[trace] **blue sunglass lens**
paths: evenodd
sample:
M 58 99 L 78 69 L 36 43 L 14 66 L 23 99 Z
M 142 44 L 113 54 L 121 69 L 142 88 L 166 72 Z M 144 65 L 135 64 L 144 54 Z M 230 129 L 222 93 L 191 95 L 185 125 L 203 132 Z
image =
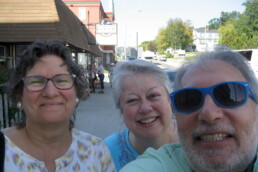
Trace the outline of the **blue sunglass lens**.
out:
M 179 91 L 174 95 L 173 100 L 174 106 L 176 110 L 177 111 L 183 113 L 190 113 L 198 110 L 201 106 L 203 102 L 203 96 L 205 96 L 206 95 L 205 90 L 209 89 L 213 89 L 212 90 L 211 96 L 216 104 L 221 107 L 227 108 L 231 108 L 238 107 L 242 105 L 246 102 L 247 96 L 247 92 L 246 87 L 242 84 L 233 82 L 229 82 L 229 83 L 220 84 L 214 87 L 207 88 L 187 89 L 186 89 Z

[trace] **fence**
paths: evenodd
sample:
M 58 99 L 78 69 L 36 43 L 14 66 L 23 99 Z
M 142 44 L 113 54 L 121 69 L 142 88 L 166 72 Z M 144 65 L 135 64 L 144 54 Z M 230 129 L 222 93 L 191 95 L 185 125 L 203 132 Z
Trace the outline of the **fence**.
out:
M 4 88 L 4 84 L 0 85 L 0 118 L 0 129 L 10 127 L 14 124 L 16 118 L 17 119 L 21 114 L 18 108 L 14 106 L 8 97 L 8 95 L 7 94 L 3 92 Z

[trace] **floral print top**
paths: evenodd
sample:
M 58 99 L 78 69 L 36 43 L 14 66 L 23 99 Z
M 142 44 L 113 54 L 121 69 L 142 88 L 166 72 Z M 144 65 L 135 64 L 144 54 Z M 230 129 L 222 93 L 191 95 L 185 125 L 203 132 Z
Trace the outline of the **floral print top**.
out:
M 112 172 L 116 170 L 114 165 L 109 151 L 101 139 L 76 129 L 72 129 L 72 135 L 73 139 L 71 144 L 67 152 L 61 157 L 55 160 L 56 168 L 56 172 Z M 5 172 L 46 172 L 48 171 L 46 167 L 44 162 L 40 161 L 29 155 L 22 150 L 16 145 L 5 135 L 6 144 L 5 167 Z

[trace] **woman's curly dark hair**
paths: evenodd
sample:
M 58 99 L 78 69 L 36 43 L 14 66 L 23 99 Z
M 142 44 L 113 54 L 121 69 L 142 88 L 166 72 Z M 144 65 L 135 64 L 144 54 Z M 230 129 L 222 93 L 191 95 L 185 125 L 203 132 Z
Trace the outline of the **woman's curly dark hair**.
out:
M 56 41 L 36 41 L 28 46 L 24 52 L 19 58 L 18 63 L 11 76 L 8 85 L 9 93 L 13 103 L 16 103 L 20 101 L 22 96 L 24 87 L 23 78 L 26 74 L 35 64 L 39 59 L 46 55 L 54 55 L 59 57 L 63 59 L 64 64 L 68 66 L 68 72 L 72 74 L 76 75 L 75 82 L 75 87 L 76 93 L 78 98 L 81 99 L 84 94 L 86 84 L 87 84 L 83 68 L 79 65 L 74 62 L 72 58 L 69 49 L 62 42 Z M 26 123 L 26 115 L 22 111 L 22 116 L 16 123 L 17 128 L 23 128 Z M 70 129 L 75 125 L 72 119 L 70 122 Z

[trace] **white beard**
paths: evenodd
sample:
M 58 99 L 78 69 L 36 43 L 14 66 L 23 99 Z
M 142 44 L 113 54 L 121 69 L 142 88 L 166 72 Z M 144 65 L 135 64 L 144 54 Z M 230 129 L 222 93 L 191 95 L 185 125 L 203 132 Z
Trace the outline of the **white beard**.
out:
M 192 138 L 187 138 L 179 129 L 178 131 L 180 142 L 187 158 L 189 163 L 196 172 L 243 172 L 248 166 L 252 161 L 256 155 L 258 143 L 258 120 L 256 117 L 256 121 L 252 129 L 251 128 L 252 132 L 247 133 L 243 132 L 238 135 L 242 135 L 242 141 L 240 147 L 236 150 L 232 148 L 221 149 L 217 149 L 201 150 L 197 148 L 192 145 Z M 218 126 L 210 128 L 219 128 Z M 208 128 L 207 126 L 205 127 L 199 127 L 202 128 Z M 228 129 L 232 131 L 232 128 Z

